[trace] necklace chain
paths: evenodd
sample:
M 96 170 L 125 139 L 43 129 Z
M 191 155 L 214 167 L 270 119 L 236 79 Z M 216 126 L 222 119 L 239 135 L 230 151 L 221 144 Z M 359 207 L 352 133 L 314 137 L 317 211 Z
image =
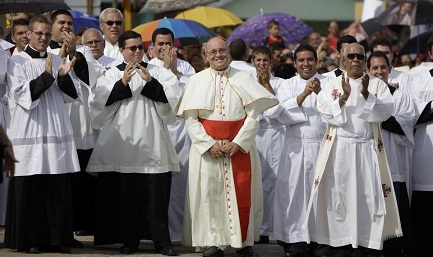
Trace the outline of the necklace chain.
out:
M 226 80 L 227 79 L 225 84 L 222 88 L 218 85 L 222 83 L 218 83 L 217 84 L 217 79 L 218 75 L 221 76 L 221 78 L 224 74 L 224 72 L 221 74 L 219 74 L 219 71 L 217 76 L 214 77 L 215 95 L 217 95 L 218 95 L 219 104 L 216 105 L 217 108 L 219 108 L 219 114 L 222 115 L 223 115 L 223 109 L 225 109 L 224 103 L 223 99 L 225 90 L 227 86 L 227 84 L 231 84 L 230 83 L 227 76 Z M 219 87 L 219 91 L 218 94 L 217 93 L 217 87 Z M 229 73 L 230 71 L 230 66 L 228 72 Z M 213 76 L 212 72 L 211 70 L 212 78 Z M 221 82 L 221 80 L 219 81 Z

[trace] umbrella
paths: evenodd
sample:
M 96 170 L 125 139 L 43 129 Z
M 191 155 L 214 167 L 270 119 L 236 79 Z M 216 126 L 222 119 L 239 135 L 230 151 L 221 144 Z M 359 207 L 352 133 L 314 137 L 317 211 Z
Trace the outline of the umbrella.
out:
M 208 28 L 211 28 L 223 26 L 232 26 L 244 23 L 240 18 L 231 12 L 224 9 L 204 6 L 200 6 L 183 12 L 177 15 L 175 18 L 193 20 L 200 23 L 204 25 Z
M 139 25 L 132 30 L 141 34 L 143 42 L 147 42 L 151 41 L 152 34 L 155 29 L 160 28 L 167 28 L 173 31 L 175 38 L 175 42 L 174 42 L 176 46 L 195 45 L 200 45 L 211 37 L 215 36 L 216 34 L 205 27 L 201 24 L 197 22 L 189 20 L 178 19 L 170 18 L 165 18 Z
M 403 29 L 406 26 L 400 25 L 394 25 L 396 24 L 390 25 L 384 25 L 376 18 L 372 18 L 361 23 L 361 25 L 365 31 L 368 35 L 371 35 L 380 30 L 386 27 L 387 28 L 393 32 L 399 34 L 400 34 Z
M 428 52 L 427 42 L 429 38 L 433 33 L 433 31 L 429 31 L 421 34 L 412 38 L 407 41 L 400 52 L 400 56 L 402 54 L 426 53 Z
M 74 10 L 73 10 L 68 11 L 72 14 L 74 25 L 74 31 L 78 31 L 79 29 L 83 27 L 100 29 L 98 17 L 87 13 Z
M 11 13 L 19 13 L 17 12 L 30 13 L 41 14 L 50 11 L 61 9 L 70 9 L 68 5 L 62 0 L 0 0 L 0 14 Z
M 229 43 L 230 42 L 236 39 L 243 39 L 250 45 L 254 47 L 262 45 L 264 39 L 268 36 L 267 25 L 269 21 L 274 20 L 278 21 L 280 25 L 280 29 L 279 34 L 283 39 L 286 44 L 294 43 L 299 42 L 305 37 L 309 35 L 313 30 L 311 27 L 307 26 L 304 22 L 293 16 L 289 14 L 285 13 L 268 13 L 259 15 L 246 20 L 246 22 L 237 27 L 231 34 L 228 39 Z
M 181 1 L 177 0 L 148 0 L 141 10 L 140 9 L 139 13 L 145 13 L 149 12 L 154 13 L 159 13 L 177 10 L 180 10 L 193 8 L 197 6 L 209 4 L 210 3 L 220 1 L 218 0 L 185 0 Z
M 430 1 L 418 0 L 420 1 L 412 1 L 410 2 L 406 1 L 400 2 L 389 7 L 380 15 L 376 18 L 377 22 L 381 23 L 383 25 L 400 25 L 409 26 L 423 24 L 429 24 L 433 23 L 433 3 Z

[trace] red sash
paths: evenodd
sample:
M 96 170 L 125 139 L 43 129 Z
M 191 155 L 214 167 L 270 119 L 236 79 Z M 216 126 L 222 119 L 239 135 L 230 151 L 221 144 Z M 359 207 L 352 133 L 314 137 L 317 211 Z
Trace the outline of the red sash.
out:
M 231 157 L 231 161 L 237 201 L 242 237 L 242 241 L 246 240 L 250 215 L 251 201 L 251 163 L 250 154 L 239 151 Z M 203 125 L 208 135 L 217 140 L 226 139 L 232 141 L 235 137 L 244 123 L 245 119 L 234 121 L 220 121 L 201 119 L 200 117 L 200 121 Z M 229 195 L 226 194 L 227 199 L 229 202 Z

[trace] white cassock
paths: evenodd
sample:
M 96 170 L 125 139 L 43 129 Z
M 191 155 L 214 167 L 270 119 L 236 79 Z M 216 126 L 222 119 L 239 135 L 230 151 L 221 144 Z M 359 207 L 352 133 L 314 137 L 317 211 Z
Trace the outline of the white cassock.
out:
M 115 45 L 112 45 L 109 41 L 105 40 L 104 56 L 112 58 L 123 61 L 124 60 L 123 56 L 120 52 L 119 47 L 117 41 Z M 148 62 L 149 61 L 146 55 L 143 55 L 143 60 L 144 62 Z
M 30 87 L 30 81 L 40 76 L 45 70 L 45 58 L 32 58 L 24 51 L 12 58 L 8 67 L 8 83 L 9 103 L 11 114 L 10 128 L 8 132 L 14 146 L 14 151 L 19 162 L 16 165 L 15 176 L 28 176 L 38 174 L 64 174 L 79 171 L 79 167 L 73 135 L 72 127 L 66 109 L 65 103 L 75 101 L 74 99 L 62 92 L 57 85 L 57 81 L 49 88 L 36 100 L 32 102 Z M 53 70 L 53 76 L 57 79 L 57 73 L 61 60 L 58 56 L 52 54 Z M 81 99 L 81 91 L 77 79 L 73 79 L 75 88 L 78 94 Z
M 287 123 L 288 115 L 283 107 L 279 104 L 263 112 L 260 116 L 260 127 L 255 139 L 255 143 L 259 156 L 261 165 L 262 173 L 263 199 L 263 220 L 260 235 L 265 236 L 271 235 L 273 229 L 274 207 L 274 199 L 275 185 L 278 169 L 280 162 L 281 153 L 283 149 L 285 137 L 285 126 Z M 280 87 L 288 87 L 286 80 L 272 76 L 270 79 L 270 84 L 276 94 Z
M 116 82 L 122 79 L 123 73 L 118 67 L 127 64 L 123 63 L 108 70 L 97 81 L 97 85 L 94 91 L 95 95 L 94 99 L 91 103 L 91 111 L 94 118 L 92 122 L 93 128 L 101 130 L 86 170 L 92 172 L 108 172 L 153 174 L 179 170 L 178 158 L 169 137 L 166 125 L 175 121 L 175 115 L 172 110 L 176 105 L 181 93 L 176 76 L 165 69 L 151 65 L 147 65 L 150 75 L 158 81 L 162 86 L 169 103 L 156 102 L 140 94 L 147 83 L 136 73 L 129 83 L 132 96 L 107 106 L 105 106 Z
M 427 72 L 433 68 L 433 62 L 429 61 L 431 62 L 422 62 L 420 65 L 412 67 L 408 73 L 409 76 L 415 77 L 424 73 Z
M 317 158 L 321 141 L 326 130 L 326 126 L 317 110 L 317 94 L 313 92 L 304 100 L 301 106 L 298 105 L 297 98 L 305 89 L 306 85 L 315 78 L 319 79 L 322 88 L 330 79 L 317 73 L 307 81 L 298 75 L 287 80 L 287 87 L 281 87 L 277 94 L 282 106 L 286 109 L 290 116 L 291 120 L 290 125 L 286 129 L 286 139 L 282 153 L 280 166 L 278 173 L 275 189 L 274 232 L 274 239 L 283 241 L 284 243 L 310 242 L 310 233 L 314 234 L 315 228 L 314 219 L 310 219 L 308 229 L 302 229 L 302 225 L 306 217 L 306 212 L 314 176 Z
M 7 105 L 7 99 L 5 98 L 6 90 L 6 74 L 8 61 L 10 57 L 10 53 L 8 49 L 3 49 L 0 45 L 0 126 L 2 126 L 5 131 L 7 131 L 8 123 L 10 117 Z M 4 172 L 0 171 L 1 172 L 0 176 L 3 176 L 3 183 L 0 184 L 0 226 L 5 226 L 6 214 L 7 193 L 8 189 L 8 179 Z
M 433 159 L 431 155 L 433 148 L 432 140 L 433 136 L 433 126 L 431 121 L 427 121 L 416 126 L 415 143 L 416 147 L 413 151 L 412 182 L 412 189 L 416 191 L 433 191 L 433 174 L 432 170 L 433 164 Z M 433 71 L 426 71 L 413 79 L 411 89 L 412 96 L 415 102 L 418 113 L 417 120 L 427 106 L 433 99 Z
M 206 69 L 192 76 L 188 81 L 179 108 L 178 115 L 185 118 L 185 125 L 193 143 L 190 153 L 189 171 L 185 213 L 183 243 L 194 247 L 219 246 L 231 246 L 237 248 L 247 245 L 252 245 L 259 238 L 261 225 L 262 194 L 260 164 L 258 155 L 254 145 L 254 139 L 259 128 L 258 118 L 260 113 L 278 103 L 275 97 L 262 87 L 253 77 L 246 73 L 229 67 L 228 69 L 218 72 L 212 69 Z M 243 209 L 243 220 L 240 216 L 240 203 L 236 196 L 234 167 L 232 163 L 233 158 L 223 157 L 216 159 L 212 158 L 208 150 L 217 142 L 221 145 L 228 141 L 224 135 L 231 134 L 233 142 L 240 146 L 241 150 L 235 154 L 251 166 L 249 179 L 244 181 L 252 181 L 243 184 L 250 188 L 251 195 L 246 197 L 249 207 Z M 216 140 L 208 134 L 223 133 L 223 139 Z M 230 130 L 226 125 L 235 124 L 241 126 Z M 205 123 L 212 125 L 205 129 Z M 245 158 L 248 152 L 251 158 Z M 228 129 L 218 129 L 224 127 Z M 249 192 L 244 192 L 243 196 Z
M 170 195 L 169 214 L 169 223 L 170 237 L 172 241 L 180 241 L 182 238 L 182 228 L 185 203 L 185 196 L 188 173 L 188 169 L 189 153 L 191 145 L 191 140 L 187 134 L 184 124 L 184 118 L 176 118 L 176 122 L 167 126 L 173 144 L 179 159 L 180 172 L 172 173 L 172 179 Z M 195 74 L 195 70 L 193 68 L 188 62 L 178 59 L 177 60 L 177 70 L 182 73 L 182 75 L 179 80 L 179 85 L 183 91 L 183 89 L 189 77 Z M 163 68 L 164 62 L 157 58 L 153 58 L 149 63 Z
M 317 108 L 326 122 L 330 124 L 323 140 L 318 158 L 316 173 L 309 205 L 309 210 L 316 195 L 316 228 L 315 235 L 311 234 L 311 238 L 318 243 L 338 247 L 350 244 L 354 249 L 360 246 L 375 249 L 382 249 L 384 239 L 402 235 L 393 187 L 381 141 L 379 123 L 387 119 L 392 115 L 394 107 L 394 101 L 385 83 L 379 79 L 370 76 L 368 97 L 366 101 L 360 92 L 362 78 L 349 80 L 351 88 L 351 93 L 345 105 L 340 108 L 338 96 L 343 94 L 342 87 L 342 76 L 327 83 L 318 96 L 317 103 Z
M 246 72 L 251 75 L 255 78 L 256 78 L 256 68 L 251 64 L 247 62 L 243 61 L 239 61 L 233 60 L 232 62 L 231 60 L 230 66 L 236 69 Z

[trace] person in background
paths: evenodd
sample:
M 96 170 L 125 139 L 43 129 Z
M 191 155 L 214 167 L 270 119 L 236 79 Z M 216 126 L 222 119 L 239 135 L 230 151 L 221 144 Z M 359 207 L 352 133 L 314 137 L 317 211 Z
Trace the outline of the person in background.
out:
M 13 55 L 15 55 L 23 51 L 25 47 L 29 42 L 29 40 L 27 36 L 27 32 L 29 23 L 29 21 L 25 19 L 19 19 L 15 21 L 14 22 L 11 28 L 11 39 L 15 44 L 15 48 L 12 54 Z
M 268 35 L 263 41 L 263 45 L 269 47 L 274 46 L 272 45 L 277 44 L 284 48 L 285 46 L 284 40 L 283 39 L 279 34 L 280 27 L 280 23 L 279 22 L 275 20 L 270 20 L 267 25 Z
M 195 53 L 191 55 L 188 61 L 194 69 L 196 73 L 197 73 L 205 69 L 205 61 L 202 55 L 198 53 Z
M 357 43 L 356 38 L 350 35 L 346 35 L 338 39 L 335 50 L 334 50 L 338 59 L 339 65 L 336 69 L 333 70 L 323 74 L 325 76 L 333 78 L 338 77 L 344 73 L 345 69 L 343 64 L 343 60 L 342 51 L 345 47 L 348 44 L 353 43 Z
M 330 53 L 336 51 L 336 50 L 340 51 L 342 49 L 338 50 L 337 47 L 337 43 L 341 36 L 340 37 L 339 24 L 338 25 L 337 21 L 330 21 L 328 25 L 328 35 L 327 35 L 329 42 L 329 48 L 328 50 Z
M 257 243 L 269 243 L 269 237 L 272 233 L 273 229 L 274 209 L 274 193 L 276 179 L 282 151 L 284 145 L 285 131 L 285 125 L 289 125 L 286 111 L 280 104 L 267 110 L 260 115 L 260 127 L 255 140 L 257 150 L 259 154 L 262 171 L 263 199 L 263 220 L 260 235 L 260 239 Z M 272 55 L 270 49 L 264 46 L 259 46 L 254 49 L 252 53 L 252 63 L 256 70 L 256 77 L 258 82 L 274 96 L 280 87 L 287 87 L 286 80 L 272 76 L 270 67 Z
M 236 69 L 244 71 L 248 73 L 253 76 L 256 76 L 256 69 L 252 64 L 247 62 L 249 56 L 248 53 L 248 46 L 246 42 L 242 39 L 236 39 L 229 44 L 230 54 L 232 58 L 232 60 L 230 64 L 230 66 Z

